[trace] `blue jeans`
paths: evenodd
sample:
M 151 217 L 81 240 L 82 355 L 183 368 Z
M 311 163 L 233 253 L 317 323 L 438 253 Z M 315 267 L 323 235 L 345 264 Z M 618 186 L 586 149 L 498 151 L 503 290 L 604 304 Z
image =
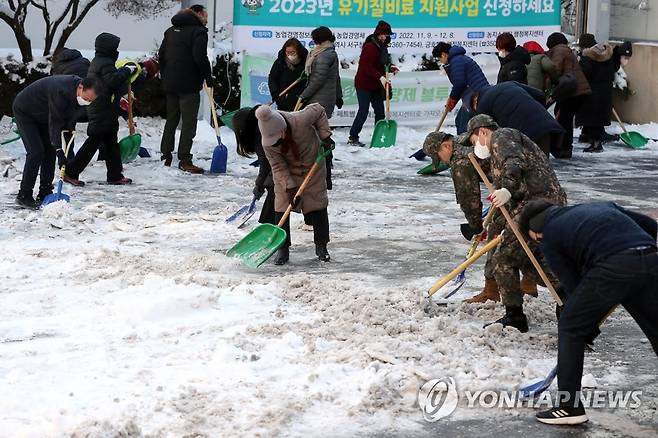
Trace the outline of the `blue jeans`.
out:
M 357 141 L 364 124 L 367 119 L 370 105 L 372 105 L 375 115 L 375 123 L 385 118 L 384 101 L 384 97 L 382 91 L 378 90 L 379 91 L 356 90 L 359 108 L 350 130 L 350 138 Z
M 455 123 L 458 136 L 459 135 L 467 131 L 467 126 L 468 122 L 472 116 L 472 114 L 462 103 L 462 105 L 456 116 Z
M 614 306 L 621 304 L 638 324 L 650 342 L 654 350 L 658 356 L 658 253 L 645 254 L 635 250 L 627 250 L 608 257 L 587 270 L 577 287 L 568 297 L 561 314 L 558 325 L 558 383 L 559 391 L 569 394 L 569 401 L 561 401 L 561 406 L 574 406 L 579 402 L 586 339 L 598 333 L 598 324 Z

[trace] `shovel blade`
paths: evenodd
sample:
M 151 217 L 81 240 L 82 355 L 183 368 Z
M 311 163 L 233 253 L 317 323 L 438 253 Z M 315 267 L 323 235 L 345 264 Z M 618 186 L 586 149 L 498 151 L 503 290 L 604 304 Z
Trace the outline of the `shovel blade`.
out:
M 556 365 L 556 367 L 554 367 L 546 378 L 542 380 L 527 386 L 519 389 L 519 393 L 524 397 L 534 397 L 539 395 L 548 389 L 557 375 L 558 370 Z
M 644 147 L 650 141 L 648 139 L 638 132 L 632 131 L 628 131 L 630 132 L 620 134 L 620 137 L 623 142 L 634 149 L 638 149 Z
M 370 148 L 385 148 L 393 146 L 396 142 L 397 128 L 397 123 L 393 120 L 379 120 L 376 125 L 372 136 Z
M 287 237 L 285 230 L 277 226 L 270 224 L 261 224 L 253 230 L 227 252 L 227 256 L 239 259 L 249 266 L 255 268 L 260 266 L 272 256 L 279 248 L 285 244 Z
M 119 146 L 121 158 L 122 163 L 127 163 L 134 160 L 138 155 L 140 150 L 141 144 L 141 135 L 136 133 L 123 138 L 119 142 Z
M 54 194 L 47 195 L 44 199 L 41 206 L 45 206 L 55 202 L 62 201 L 62 200 L 68 203 L 70 202 L 70 196 L 66 194 L 62 193 L 52 193 Z
M 425 166 L 417 171 L 417 174 L 422 175 L 434 175 L 449 169 L 448 165 L 444 163 L 440 163 L 436 165 L 432 163 Z

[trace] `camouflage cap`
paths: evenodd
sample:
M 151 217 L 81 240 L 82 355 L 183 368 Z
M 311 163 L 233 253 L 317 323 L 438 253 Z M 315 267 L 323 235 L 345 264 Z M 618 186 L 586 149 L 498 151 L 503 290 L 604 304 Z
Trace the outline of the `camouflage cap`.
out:
M 432 158 L 432 162 L 439 162 L 438 153 L 441 143 L 453 137 L 452 135 L 441 131 L 435 131 L 428 134 L 425 139 L 423 146 L 423 152 Z
M 490 128 L 494 130 L 499 127 L 494 118 L 488 115 L 484 114 L 480 114 L 475 116 L 469 120 L 467 127 L 467 133 L 469 138 L 473 135 L 474 131 L 482 127 L 486 127 Z

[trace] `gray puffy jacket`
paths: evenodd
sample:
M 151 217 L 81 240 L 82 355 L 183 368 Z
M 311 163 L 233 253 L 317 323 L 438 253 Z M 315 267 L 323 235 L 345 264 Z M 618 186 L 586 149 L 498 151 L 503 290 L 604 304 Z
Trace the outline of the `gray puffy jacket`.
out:
M 327 118 L 331 118 L 337 98 L 342 98 L 342 91 L 339 73 L 340 69 L 340 64 L 334 47 L 325 50 L 317 56 L 311 67 L 311 72 L 306 89 L 302 92 L 301 97 L 306 104 L 319 103 L 325 110 Z

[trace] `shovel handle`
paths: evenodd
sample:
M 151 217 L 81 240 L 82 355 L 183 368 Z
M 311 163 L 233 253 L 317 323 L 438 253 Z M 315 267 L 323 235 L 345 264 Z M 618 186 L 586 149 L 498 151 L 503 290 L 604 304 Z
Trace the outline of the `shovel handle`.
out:
M 320 164 L 325 158 L 333 149 L 333 148 L 326 151 L 322 152 L 322 147 L 321 145 L 319 150 L 318 155 L 313 165 L 308 173 L 304 179 L 295 196 L 295 198 L 301 197 L 310 181 L 320 167 Z M 284 214 L 278 224 L 278 227 L 282 228 L 289 216 L 293 208 L 293 204 L 290 203 Z
M 628 133 L 626 129 L 619 116 L 614 107 L 613 106 L 612 111 L 617 121 L 625 134 L 629 134 Z
M 133 98 L 131 84 L 129 81 L 128 86 L 128 120 L 129 134 L 132 135 L 136 132 L 135 131 L 133 116 Z
M 560 307 L 563 303 L 546 274 L 525 241 L 512 217 L 505 206 L 501 206 L 500 210 L 508 223 L 514 234 L 524 250 L 546 286 L 556 302 Z M 493 186 L 477 161 L 473 153 L 468 154 L 469 159 L 485 184 L 491 195 L 495 190 Z
M 302 99 L 303 98 L 299 97 L 293 110 L 293 112 L 299 111 L 301 109 L 302 105 Z
M 448 112 L 448 108 L 446 105 L 443 112 L 436 129 L 435 131 L 440 131 L 441 128 L 446 118 L 449 111 Z
M 62 131 L 61 134 L 61 140 L 64 152 L 65 157 L 68 157 L 68 153 L 71 146 L 74 140 L 75 135 L 75 131 L 69 131 L 67 132 L 71 132 L 71 137 L 67 143 L 65 139 L 64 133 L 68 131 Z M 65 175 L 66 164 L 63 164 L 60 170 L 60 179 L 63 179 Z
M 301 77 L 297 79 L 288 86 L 288 87 L 278 94 L 278 97 L 282 97 L 285 95 L 301 81 L 303 77 L 303 74 Z
M 492 206 L 489 210 L 483 222 L 483 229 L 482 233 L 473 236 L 471 246 L 467 254 L 467 258 L 471 257 L 476 250 L 487 227 L 491 221 L 495 210 L 495 206 Z
M 385 87 L 386 105 L 386 120 L 390 120 L 390 93 L 389 91 L 390 89 L 388 80 L 389 72 L 388 66 L 386 66 L 385 71 L 385 75 L 386 83 Z
M 204 88 L 209 98 L 212 116 L 213 117 L 214 127 L 216 134 L 217 137 L 221 136 L 220 135 L 219 127 L 216 110 L 214 100 L 213 94 L 214 94 L 212 89 L 207 86 L 204 81 Z
M 467 268 L 474 263 L 482 256 L 496 247 L 502 239 L 502 235 L 500 235 L 488 243 L 481 249 L 466 260 L 444 277 L 435 283 L 428 291 L 428 296 L 430 297 Z

